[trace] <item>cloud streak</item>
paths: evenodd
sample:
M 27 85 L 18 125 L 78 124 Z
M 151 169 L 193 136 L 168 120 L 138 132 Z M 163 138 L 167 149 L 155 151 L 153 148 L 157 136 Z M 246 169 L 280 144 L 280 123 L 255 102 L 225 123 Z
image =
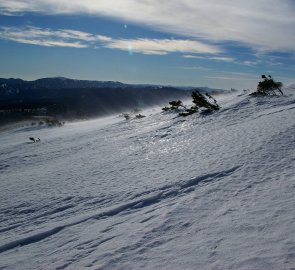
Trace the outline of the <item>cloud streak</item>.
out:
M 20 28 L 12 27 L 0 27 L 0 37 L 1 39 L 13 41 L 19 43 L 35 45 L 50 47 L 64 47 L 81 48 L 85 48 L 89 45 L 82 43 L 79 37 L 79 33 L 72 33 L 65 30 L 53 31 L 49 29 L 43 29 L 35 27 Z
M 170 53 L 187 53 L 212 54 L 216 54 L 221 52 L 222 50 L 215 46 L 208 45 L 200 42 L 191 40 L 161 39 L 120 39 L 116 40 L 113 40 L 106 45 L 106 47 L 113 49 L 128 50 L 126 51 L 145 54 L 164 55 Z
M 294 1 L 288 0 L 282 1 L 278 4 L 278 0 L 262 0 L 258 1 L 254 0 L 237 0 L 233 1 L 229 0 L 172 0 L 168 1 L 146 0 L 142 1 L 132 0 L 116 0 L 115 2 L 107 0 L 101 0 L 97 1 L 89 0 L 2 0 L 0 3 L 0 12 L 3 14 L 11 13 L 34 12 L 49 14 L 89 14 L 101 16 L 106 16 L 121 20 L 125 22 L 130 22 L 150 27 L 150 28 L 184 36 L 207 40 L 214 42 L 226 42 L 230 41 L 239 43 L 252 48 L 258 51 L 290 51 L 294 52 L 295 37 L 294 33 L 295 23 L 295 19 L 294 15 L 295 9 Z
M 192 59 L 203 59 L 216 61 L 223 62 L 235 63 L 236 61 L 235 59 L 231 57 L 221 56 L 207 56 L 193 55 L 189 55 L 185 54 L 184 56 L 183 54 L 183 58 Z
M 42 46 L 53 47 L 92 48 L 102 47 L 110 49 L 116 49 L 126 51 L 130 53 L 138 53 L 150 55 L 165 55 L 171 53 L 187 53 L 210 54 L 217 54 L 223 52 L 219 47 L 192 40 L 170 39 L 120 39 L 116 39 L 102 35 L 96 35 L 89 33 L 75 30 L 67 29 L 54 30 L 47 28 L 45 29 L 37 27 L 29 27 L 23 27 L 19 28 L 15 27 L 0 27 L 0 39 L 8 40 L 20 43 L 36 45 Z

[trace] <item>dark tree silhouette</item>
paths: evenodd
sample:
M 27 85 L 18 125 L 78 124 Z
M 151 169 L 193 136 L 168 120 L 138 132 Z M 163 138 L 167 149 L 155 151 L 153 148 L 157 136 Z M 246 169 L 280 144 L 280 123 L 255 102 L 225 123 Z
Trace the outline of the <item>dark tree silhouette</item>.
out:
M 176 101 L 172 101 L 168 103 L 172 106 L 170 107 L 166 107 L 161 110 L 168 111 L 178 110 L 180 106 L 181 107 L 185 110 L 184 111 L 179 113 L 180 116 L 186 116 L 191 115 L 199 111 L 200 108 L 205 108 L 207 112 L 211 112 L 217 110 L 220 108 L 216 101 L 210 94 L 206 93 L 206 97 L 202 94 L 197 90 L 196 90 L 192 92 L 192 101 L 195 105 L 188 108 L 182 104 L 181 100 Z M 208 99 L 206 98 L 207 95 Z
M 211 111 L 217 110 L 220 108 L 216 101 L 210 94 L 206 93 L 206 97 L 207 96 L 210 98 L 208 99 L 213 101 L 213 103 L 207 100 L 205 96 L 200 93 L 200 92 L 196 90 L 197 91 L 192 92 L 193 103 L 199 108 L 203 107 Z
M 262 75 L 261 77 L 263 80 L 259 82 L 257 88 L 257 92 L 252 93 L 252 95 L 277 95 L 276 91 L 278 91 L 282 96 L 283 94 L 283 93 L 281 89 L 283 85 L 282 82 L 276 82 L 269 74 L 268 76 Z
M 134 116 L 136 117 L 134 118 L 138 119 L 145 118 L 147 116 L 140 114 L 138 114 Z
M 174 111 L 179 109 L 179 107 L 181 107 L 185 109 L 187 108 L 183 105 L 183 104 L 181 100 L 176 100 L 178 101 L 173 101 L 169 102 L 170 107 L 166 107 L 162 108 L 163 111 L 167 111 L 174 110 Z

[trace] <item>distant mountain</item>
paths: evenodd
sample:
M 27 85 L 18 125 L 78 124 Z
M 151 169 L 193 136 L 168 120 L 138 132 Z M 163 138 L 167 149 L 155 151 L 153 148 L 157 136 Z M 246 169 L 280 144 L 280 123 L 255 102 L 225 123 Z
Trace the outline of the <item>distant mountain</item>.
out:
M 38 89 L 42 88 L 51 89 L 65 89 L 72 88 L 70 89 L 81 88 L 117 88 L 121 89 L 126 88 L 174 88 L 181 90 L 192 90 L 196 88 L 202 91 L 213 92 L 223 92 L 226 90 L 220 89 L 214 89 L 203 86 L 199 87 L 181 86 L 168 86 L 149 84 L 125 84 L 120 82 L 114 81 L 101 81 L 85 80 L 81 80 L 71 79 L 63 77 L 54 77 L 50 78 L 43 78 L 32 81 L 28 81 L 20 79 L 9 78 L 9 79 L 0 78 L 0 89 L 6 88 L 23 89 Z
M 170 87 L 165 87 L 145 85 L 131 85 L 118 82 L 108 81 L 98 81 L 76 80 L 58 77 L 56 78 L 45 78 L 32 81 L 26 81 L 19 79 L 0 79 L 0 123 L 27 118 L 36 115 L 54 116 L 60 118 L 66 119 L 95 117 L 114 113 L 118 113 L 130 110 L 140 109 L 155 105 L 160 105 L 174 99 L 181 99 L 189 97 L 190 92 Z
M 44 78 L 38 79 L 34 81 L 27 81 L 19 79 L 12 79 L 14 78 L 6 79 L 0 78 L 0 87 L 10 86 L 11 87 L 16 87 L 24 89 L 36 89 L 40 88 L 53 89 L 80 88 L 102 88 L 106 87 L 115 88 L 123 88 L 129 86 L 129 85 L 118 82 L 110 81 L 98 81 L 82 80 L 78 80 L 61 77 L 55 77 L 53 78 Z
M 100 116 L 112 113 L 122 112 L 128 110 L 140 109 L 156 105 L 162 105 L 172 100 L 190 98 L 192 87 L 179 87 L 152 85 L 134 85 L 111 81 L 99 81 L 77 80 L 60 77 L 54 78 L 44 78 L 33 81 L 27 81 L 19 79 L 0 79 L 0 123 L 12 117 L 25 117 L 35 115 L 45 115 L 56 116 L 62 118 L 84 118 Z M 199 91 L 216 93 L 221 91 L 207 88 L 198 88 Z

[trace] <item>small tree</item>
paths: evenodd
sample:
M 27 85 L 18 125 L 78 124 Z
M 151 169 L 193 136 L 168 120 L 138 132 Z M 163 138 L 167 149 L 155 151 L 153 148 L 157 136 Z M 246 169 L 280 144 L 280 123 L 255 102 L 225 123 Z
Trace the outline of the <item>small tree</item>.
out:
M 198 107 L 196 106 L 192 106 L 191 108 L 187 108 L 184 112 L 179 113 L 179 116 L 185 116 L 183 117 L 191 115 L 197 112 L 198 112 Z
M 220 108 L 216 101 L 210 94 L 206 93 L 206 95 L 201 94 L 198 90 L 196 90 L 192 92 L 192 101 L 195 105 L 188 108 L 182 104 L 181 100 L 176 101 L 172 101 L 168 103 L 172 106 L 170 107 L 166 107 L 161 110 L 167 111 L 172 110 L 178 110 L 180 106 L 181 107 L 185 110 L 184 111 L 179 113 L 180 116 L 186 116 L 191 115 L 199 111 L 200 108 L 205 108 L 207 112 L 211 112 Z M 207 100 L 206 96 L 207 97 L 209 98 Z
M 145 118 L 147 116 L 140 114 L 138 114 L 134 116 L 136 117 L 134 118 L 138 119 Z
M 192 102 L 199 108 L 203 107 L 211 111 L 218 110 L 219 110 L 220 107 L 219 106 L 217 103 L 217 102 L 210 94 L 206 93 L 206 95 L 209 99 L 209 100 L 197 90 L 195 90 L 192 94 L 193 101 Z
M 163 111 L 167 111 L 174 110 L 174 111 L 179 109 L 179 107 L 181 107 L 185 109 L 187 108 L 183 105 L 182 101 L 178 100 L 177 101 L 173 101 L 169 102 L 170 107 L 166 107 L 162 108 Z
M 263 75 L 261 77 L 263 80 L 259 82 L 257 88 L 257 92 L 252 93 L 255 95 L 277 95 L 276 91 L 278 91 L 282 96 L 283 94 L 283 93 L 281 89 L 283 85 L 282 82 L 278 82 L 274 81 L 270 74 L 267 76 Z
M 126 120 L 130 120 L 131 117 L 130 116 L 128 113 L 123 113 L 122 115 Z

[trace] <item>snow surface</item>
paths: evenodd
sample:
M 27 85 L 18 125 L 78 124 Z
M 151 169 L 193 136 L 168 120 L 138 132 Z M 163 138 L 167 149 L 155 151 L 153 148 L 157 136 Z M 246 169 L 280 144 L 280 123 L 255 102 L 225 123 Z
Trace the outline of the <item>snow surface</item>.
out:
M 295 263 L 295 108 L 294 89 L 285 89 L 287 97 L 252 97 L 234 94 L 217 98 L 223 108 L 218 112 L 207 116 L 195 115 L 183 118 L 156 109 L 142 113 L 148 117 L 128 121 L 118 116 L 83 122 L 69 123 L 60 128 L 23 127 L 1 132 L 0 137 L 0 269 L 294 269 Z M 40 137 L 42 142 L 30 143 L 28 137 Z

